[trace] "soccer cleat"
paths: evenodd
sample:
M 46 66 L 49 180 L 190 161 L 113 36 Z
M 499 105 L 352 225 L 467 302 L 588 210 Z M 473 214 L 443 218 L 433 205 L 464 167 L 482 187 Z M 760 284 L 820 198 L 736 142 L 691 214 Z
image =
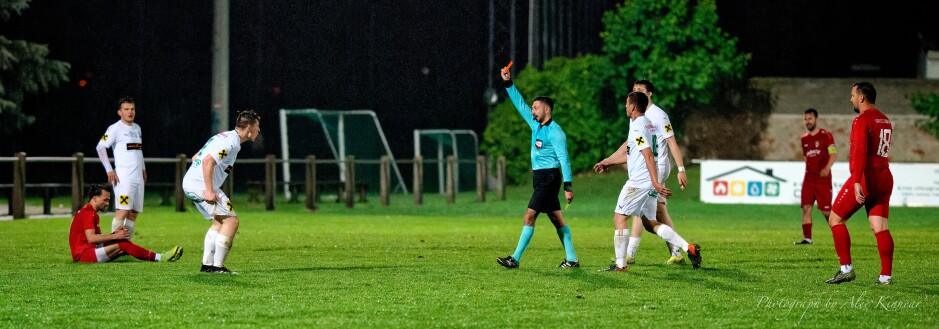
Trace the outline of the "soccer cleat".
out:
M 503 258 L 499 257 L 497 257 L 497 263 L 509 269 L 517 269 L 519 266 L 518 262 L 510 255 Z
M 201 267 L 200 272 L 204 272 L 208 273 L 215 272 L 216 270 L 216 268 L 214 266 L 210 265 L 201 265 Z
M 855 272 L 852 270 L 846 273 L 839 270 L 832 279 L 825 281 L 825 283 L 832 284 L 840 284 L 840 283 L 853 281 L 856 277 Z
M 579 262 L 577 261 L 571 261 L 565 260 L 557 267 L 562 268 L 579 268 L 580 266 Z
M 690 244 L 688 249 L 687 254 L 694 268 L 696 269 L 700 267 L 702 260 L 701 253 L 701 249 L 700 245 L 696 244 Z
M 876 285 L 893 285 L 892 280 L 893 279 L 887 279 L 887 281 L 882 281 L 878 279 L 873 283 Z
M 813 242 L 808 240 L 809 239 L 803 239 L 803 240 L 796 242 L 794 242 L 794 245 L 809 245 L 813 244 Z
M 624 267 L 619 267 L 615 265 L 617 264 L 612 264 L 610 267 L 599 271 L 616 272 L 624 272 L 628 271 L 628 266 Z
M 685 259 L 681 256 L 680 255 L 678 256 L 671 256 L 665 263 L 665 264 L 670 265 L 680 265 L 685 263 Z
M 168 256 L 166 259 L 167 262 L 174 262 L 180 258 L 183 254 L 183 248 L 178 246 L 174 246 L 174 247 L 165 253 L 163 254 Z
M 634 258 L 629 256 L 627 256 L 626 259 L 626 263 L 629 264 L 634 264 L 636 262 Z
M 227 267 L 223 266 L 221 267 L 215 267 L 213 273 L 221 273 L 226 274 L 237 275 L 238 273 L 239 272 L 234 272 L 228 269 Z

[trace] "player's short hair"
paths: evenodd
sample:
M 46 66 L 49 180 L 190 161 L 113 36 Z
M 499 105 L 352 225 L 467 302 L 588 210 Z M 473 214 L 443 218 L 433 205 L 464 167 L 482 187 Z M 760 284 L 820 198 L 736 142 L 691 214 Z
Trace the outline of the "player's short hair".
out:
M 249 125 L 257 123 L 259 120 L 259 116 L 254 110 L 250 109 L 245 109 L 247 110 L 239 111 L 236 120 L 236 127 L 241 128 L 245 128 Z
M 119 110 L 123 104 L 126 103 L 131 104 L 135 104 L 134 99 L 128 96 L 126 96 L 121 98 L 120 98 L 117 103 L 118 107 Z
M 857 92 L 863 94 L 870 104 L 875 104 L 876 100 L 876 91 L 874 87 L 871 83 L 867 82 L 858 82 L 853 86 L 857 88 Z
M 810 113 L 816 118 L 818 118 L 818 112 L 813 108 L 809 108 L 804 111 L 804 114 L 810 114 Z
M 629 101 L 637 106 L 637 110 L 641 113 L 645 113 L 649 103 L 648 98 L 646 94 L 641 92 L 630 92 L 627 97 Z
M 653 84 L 651 81 L 643 79 L 639 79 L 641 80 L 636 80 L 633 85 L 641 85 L 645 86 L 646 91 L 650 93 L 655 93 L 655 89 Z
M 88 195 L 86 195 L 89 200 L 93 198 L 94 197 L 102 195 L 102 193 L 106 191 L 110 193 L 110 192 L 106 186 L 98 184 L 91 184 L 88 188 L 86 194 Z
M 539 101 L 547 105 L 547 107 L 553 110 L 555 104 L 553 99 L 547 96 L 538 96 L 532 101 Z

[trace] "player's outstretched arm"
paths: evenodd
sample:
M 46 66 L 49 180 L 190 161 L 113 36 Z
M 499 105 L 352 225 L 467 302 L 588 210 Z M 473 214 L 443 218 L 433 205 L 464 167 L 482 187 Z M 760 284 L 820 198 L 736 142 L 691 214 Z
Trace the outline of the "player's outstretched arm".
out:
M 216 161 L 212 154 L 207 154 L 202 160 L 203 179 L 205 183 L 205 193 L 203 197 L 204 200 L 210 203 L 214 203 L 217 202 L 217 198 L 213 184 L 213 178 Z
M 688 184 L 687 176 L 684 169 L 682 152 L 674 136 L 666 139 L 667 144 L 668 143 L 670 152 L 675 161 L 678 168 L 678 172 L 677 177 L 681 188 L 683 191 Z
M 659 194 L 668 199 L 671 195 L 671 190 L 667 188 L 662 184 L 658 180 L 657 166 L 651 150 L 650 148 L 645 148 L 641 150 L 641 151 L 648 171 L 651 177 L 651 181 L 655 190 L 659 192 Z
M 526 123 L 533 129 L 537 126 L 531 113 L 531 109 L 512 81 L 511 78 L 511 74 L 509 70 L 502 70 L 501 74 L 508 96 L 518 112 Z

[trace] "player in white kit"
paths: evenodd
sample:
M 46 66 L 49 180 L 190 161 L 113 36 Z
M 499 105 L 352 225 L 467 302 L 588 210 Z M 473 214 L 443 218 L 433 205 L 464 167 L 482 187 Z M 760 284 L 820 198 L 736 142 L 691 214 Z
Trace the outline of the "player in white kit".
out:
M 236 121 L 236 128 L 231 131 L 222 132 L 209 139 L 198 153 L 192 157 L 193 162 L 183 179 L 183 191 L 205 218 L 211 221 L 211 225 L 205 237 L 201 272 L 209 272 L 237 274 L 223 265 L 232 246 L 232 242 L 239 225 L 239 221 L 229 197 L 221 190 L 221 186 L 228 176 L 232 169 L 243 142 L 256 140 L 260 134 L 259 125 L 259 117 L 252 109 L 239 112 Z
M 132 240 L 134 235 L 136 221 L 139 213 L 143 211 L 144 185 L 147 177 L 142 150 L 142 134 L 140 126 L 134 122 L 136 113 L 134 100 L 128 96 L 117 101 L 119 106 L 117 113 L 120 117 L 119 121 L 109 126 L 96 147 L 97 153 L 104 167 L 108 177 L 108 183 L 112 185 L 114 190 L 115 216 L 112 220 L 111 232 L 117 231 L 119 227 L 124 226 L 128 232 L 128 240 Z M 107 152 L 107 148 L 112 148 L 115 162 L 113 169 L 110 163 Z
M 633 216 L 634 220 L 641 220 L 645 229 L 658 235 L 668 242 L 681 247 L 689 256 L 695 269 L 701 264 L 700 246 L 688 243 L 669 226 L 663 225 L 656 220 L 656 204 L 659 197 L 668 198 L 672 192 L 658 181 L 657 166 L 652 152 L 654 125 L 644 114 L 648 104 L 648 97 L 642 92 L 632 92 L 627 96 L 626 113 L 631 119 L 627 141 L 609 157 L 595 164 L 594 170 L 599 173 L 606 172 L 610 166 L 627 163 L 629 179 L 622 188 L 614 213 L 614 248 L 616 257 L 615 262 L 607 271 L 627 271 L 628 267 L 626 258 L 627 240 L 629 235 L 628 224 L 628 216 Z
M 633 92 L 643 92 L 649 99 L 649 104 L 645 114 L 655 127 L 655 141 L 651 144 L 653 155 L 657 163 L 658 179 L 663 185 L 667 181 L 672 169 L 668 154 L 671 153 L 676 163 L 678 170 L 677 176 L 680 187 L 683 191 L 688 184 L 681 151 L 677 143 L 669 117 L 663 110 L 652 102 L 652 96 L 655 90 L 653 84 L 647 80 L 638 80 L 633 85 Z M 642 221 L 635 218 L 632 225 L 632 230 L 627 251 L 627 263 L 634 263 L 637 249 L 641 240 L 642 228 Z M 667 208 L 667 199 L 659 195 L 657 203 L 657 220 L 662 223 L 674 229 L 674 225 Z M 681 255 L 681 247 L 666 243 L 671 255 L 665 264 L 684 264 L 684 259 Z

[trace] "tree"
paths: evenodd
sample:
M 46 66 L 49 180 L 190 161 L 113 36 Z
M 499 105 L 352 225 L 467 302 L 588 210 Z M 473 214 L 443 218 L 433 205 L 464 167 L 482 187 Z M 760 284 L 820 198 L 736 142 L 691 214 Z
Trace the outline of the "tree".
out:
M 694 1 L 690 0 L 629 0 L 603 15 L 604 31 L 600 33 L 603 40 L 602 49 L 614 64 L 615 74 L 612 83 L 618 99 L 624 98 L 630 90 L 630 84 L 637 79 L 651 80 L 657 89 L 653 101 L 665 109 L 681 110 L 697 104 L 708 104 L 719 94 L 725 82 L 741 79 L 751 55 L 739 53 L 736 47 L 737 39 L 718 28 L 718 18 L 715 0 Z M 672 112 L 673 122 L 680 121 L 683 113 Z
M 602 56 L 588 55 L 576 58 L 556 57 L 544 63 L 543 70 L 537 70 L 529 65 L 513 77 L 516 86 L 529 104 L 536 96 L 545 95 L 555 99 L 555 107 L 552 111 L 552 118 L 558 122 L 567 135 L 567 143 L 572 169 L 575 173 L 590 169 L 592 165 L 616 149 L 626 137 L 624 127 L 628 125 L 620 106 L 613 104 L 612 92 L 608 88 L 612 71 L 609 60 Z M 506 174 L 509 183 L 516 184 L 524 182 L 531 175 L 530 150 L 531 129 L 521 118 L 511 102 L 506 101 L 498 105 L 489 116 L 489 122 L 484 133 L 482 149 L 492 156 L 507 155 Z M 620 132 L 614 131 L 613 127 L 621 127 Z
M 0 35 L 0 135 L 9 135 L 34 121 L 33 117 L 23 113 L 21 105 L 26 95 L 44 93 L 64 82 L 68 81 L 67 73 L 71 67 L 68 63 L 61 61 L 48 59 L 49 50 L 47 46 L 28 42 L 24 40 L 11 40 L 4 36 Z M 18 15 L 29 6 L 26 0 L 0 0 L 0 17 L 5 23 L 14 14 Z
M 939 138 L 939 96 L 934 92 L 926 93 L 919 92 L 911 94 L 910 101 L 911 105 L 915 111 L 928 117 L 927 119 L 918 120 L 917 126 L 937 138 Z

